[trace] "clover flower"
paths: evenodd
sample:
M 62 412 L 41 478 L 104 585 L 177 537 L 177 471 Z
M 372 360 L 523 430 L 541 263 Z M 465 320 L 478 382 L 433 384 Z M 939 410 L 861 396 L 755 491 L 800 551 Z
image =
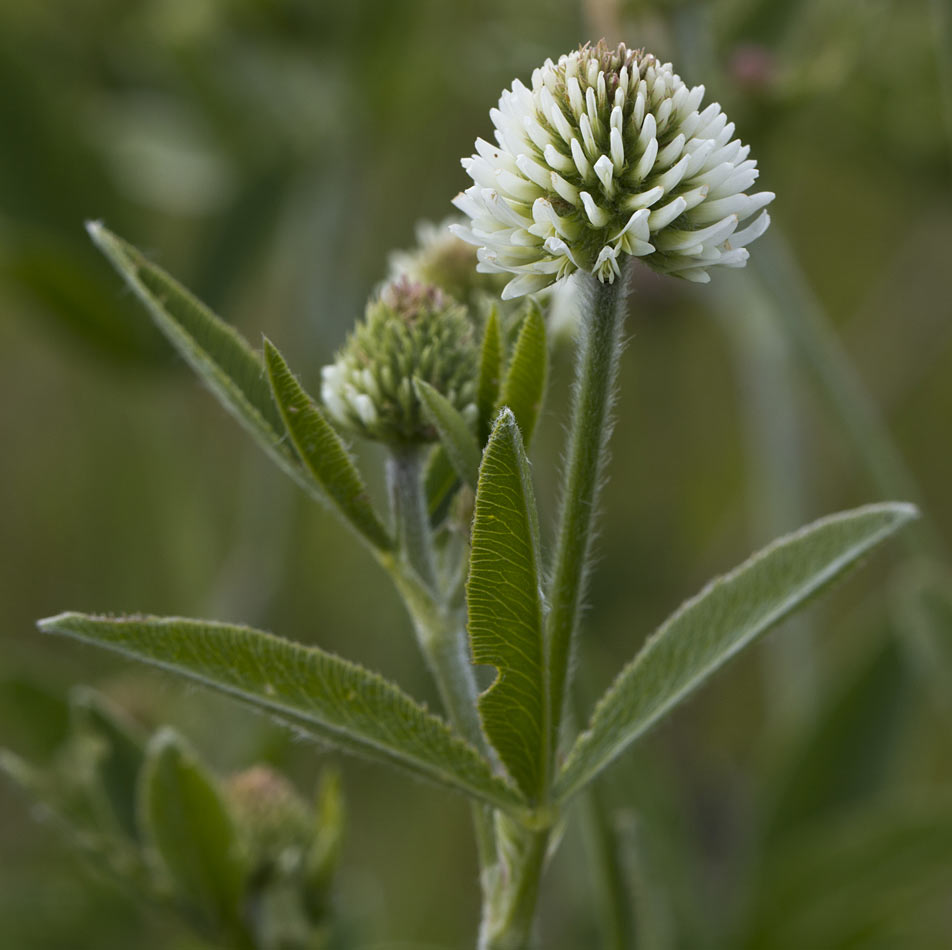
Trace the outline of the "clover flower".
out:
M 368 305 L 364 320 L 358 323 L 333 363 L 322 368 L 322 400 L 331 418 L 341 426 L 373 440 L 396 445 L 434 441 L 438 434 L 425 418 L 413 384 L 414 378 L 422 379 L 447 398 L 455 408 L 469 418 L 475 413 L 475 381 L 477 374 L 477 353 L 471 323 L 465 308 L 435 286 L 403 277 L 388 283 Z
M 477 247 L 481 272 L 514 274 L 503 292 L 504 299 L 535 292 L 578 270 L 595 274 L 600 281 L 611 283 L 619 276 L 624 255 L 637 256 L 656 271 L 706 283 L 710 266 L 742 267 L 749 256 L 745 246 L 762 234 L 770 223 L 766 210 L 739 231 L 739 226 L 774 199 L 771 192 L 748 193 L 759 171 L 716 102 L 702 109 L 704 86 L 688 87 L 671 68 L 645 52 L 628 50 L 624 44 L 612 50 L 601 42 L 548 61 L 532 73 L 531 89 L 516 80 L 491 112 L 497 145 L 477 138 L 476 153 L 462 163 L 474 183 L 453 202 L 471 221 L 453 229 L 458 236 Z

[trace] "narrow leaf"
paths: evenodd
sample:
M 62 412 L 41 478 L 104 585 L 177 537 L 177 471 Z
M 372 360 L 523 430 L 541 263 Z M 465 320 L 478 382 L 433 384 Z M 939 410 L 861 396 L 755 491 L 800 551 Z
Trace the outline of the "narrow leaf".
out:
M 487 319 L 481 346 L 479 372 L 477 387 L 478 433 L 479 446 L 485 445 L 491 431 L 494 416 L 498 402 L 502 369 L 502 340 L 497 306 L 493 306 Z
M 135 725 L 129 721 L 101 695 L 86 687 L 78 687 L 71 692 L 70 701 L 75 730 L 93 737 L 102 745 L 95 767 L 98 782 L 119 827 L 132 839 L 137 839 L 139 831 L 137 820 L 136 787 L 145 754 L 144 740 Z
M 245 873 L 232 820 L 213 780 L 172 730 L 167 728 L 158 732 L 149 745 L 140 790 L 140 817 L 146 836 L 171 878 L 182 901 L 199 909 L 214 923 L 233 931 L 240 928 L 240 907 L 245 879 Z
M 547 776 L 548 725 L 542 637 L 543 612 L 537 518 L 528 462 L 513 412 L 502 409 L 483 457 L 475 503 L 470 571 L 467 587 L 469 632 L 474 662 L 496 666 L 497 679 L 477 700 L 485 733 L 521 790 L 532 800 L 541 795 Z
M 500 404 L 509 407 L 514 414 L 525 444 L 529 445 L 540 412 L 544 394 L 548 360 L 544 319 L 538 306 L 532 303 L 521 327 L 502 389 Z
M 433 447 L 426 462 L 424 477 L 424 490 L 431 526 L 438 527 L 447 515 L 453 494 L 459 485 L 460 481 L 443 445 L 439 443 Z
M 272 398 L 262 361 L 235 329 L 225 323 L 169 275 L 146 259 L 137 249 L 110 232 L 98 222 L 88 222 L 87 229 L 91 238 L 147 308 L 154 322 L 219 400 L 257 440 L 277 464 L 299 481 L 302 473 L 296 458 L 284 439 L 284 428 Z
M 745 646 L 787 616 L 918 513 L 912 505 L 884 503 L 830 516 L 776 541 L 730 573 L 714 581 L 684 605 L 650 638 L 643 649 L 621 673 L 595 708 L 589 727 L 579 736 L 556 783 L 557 794 L 564 798 L 581 788 L 637 738 Z
M 413 383 L 427 418 L 436 429 L 448 457 L 456 473 L 466 484 L 475 489 L 477 481 L 480 458 L 480 448 L 465 419 L 447 399 L 426 381 L 416 378 Z
M 314 647 L 307 647 L 246 627 L 177 618 L 135 617 L 111 618 L 68 613 L 39 622 L 43 632 L 60 633 L 115 650 L 202 683 L 269 713 L 322 740 L 375 759 L 386 761 L 500 807 L 517 807 L 523 803 L 519 793 L 492 773 L 489 765 L 476 750 L 445 724 L 393 684 L 359 666 Z
M 269 341 L 265 340 L 265 353 L 268 375 L 275 400 L 285 427 L 305 467 L 342 516 L 373 545 L 381 550 L 393 549 L 393 541 L 374 510 L 364 482 L 339 436 L 295 378 L 280 353 Z

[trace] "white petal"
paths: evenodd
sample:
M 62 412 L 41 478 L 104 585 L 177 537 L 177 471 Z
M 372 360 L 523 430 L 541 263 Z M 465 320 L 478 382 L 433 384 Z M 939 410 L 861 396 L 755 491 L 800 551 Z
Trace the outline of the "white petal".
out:
M 631 173 L 635 180 L 641 181 L 650 173 L 654 166 L 658 150 L 658 142 L 656 138 L 651 138 L 639 160 Z
M 677 218 L 685 210 L 687 203 L 683 197 L 678 197 L 667 204 L 650 213 L 649 220 L 649 225 L 652 233 L 656 233 Z
M 580 197 L 586 214 L 592 225 L 598 228 L 605 227 L 612 217 L 601 208 L 597 206 L 591 195 L 587 192 L 580 192 Z
M 592 125 L 587 114 L 583 114 L 580 119 L 579 126 L 585 148 L 588 155 L 593 158 L 599 151 L 593 135 Z
M 621 208 L 625 211 L 635 211 L 640 209 L 649 207 L 661 198 L 664 194 L 664 188 L 657 186 L 646 191 L 625 197 L 621 202 Z
M 506 300 L 513 299 L 527 294 L 539 292 L 555 282 L 550 275 L 524 274 L 516 277 L 508 283 L 501 293 L 501 299 Z
M 693 249 L 711 245 L 716 246 L 730 236 L 736 229 L 738 221 L 736 215 L 729 215 L 720 221 L 706 228 L 690 231 L 674 229 L 668 229 L 655 237 L 655 242 L 660 250 L 669 252 L 676 251 L 691 253 Z M 695 254 L 703 252 L 698 249 Z
M 592 171 L 591 166 L 583 151 L 582 147 L 577 138 L 572 138 L 571 147 L 572 156 L 579 174 L 583 180 L 590 180 L 592 177 Z
M 733 235 L 730 240 L 730 248 L 741 248 L 745 246 L 762 235 L 766 230 L 770 222 L 770 218 L 768 212 L 764 211 L 751 225 Z
M 521 154 L 516 157 L 515 161 L 519 170 L 527 178 L 539 187 L 546 190 L 550 184 L 550 171 L 539 164 L 525 154 Z
M 610 150 L 612 162 L 616 172 L 621 172 L 624 166 L 625 160 L 625 155 L 622 135 L 618 128 L 612 126 L 610 133 Z
M 659 149 L 655 164 L 659 170 L 668 168 L 681 157 L 686 140 L 683 134 L 679 134 L 663 148 Z
M 579 190 L 556 172 L 551 172 L 551 179 L 552 187 L 560 197 L 574 206 L 578 207 L 579 201 Z
M 562 172 L 566 172 L 573 173 L 576 169 L 574 162 L 568 157 L 559 152 L 555 147 L 550 144 L 545 147 L 544 154 L 545 159 L 550 168 Z
M 614 192 L 613 180 L 614 166 L 611 159 L 608 156 L 603 154 L 594 164 L 593 169 L 601 182 L 607 194 L 610 195 Z

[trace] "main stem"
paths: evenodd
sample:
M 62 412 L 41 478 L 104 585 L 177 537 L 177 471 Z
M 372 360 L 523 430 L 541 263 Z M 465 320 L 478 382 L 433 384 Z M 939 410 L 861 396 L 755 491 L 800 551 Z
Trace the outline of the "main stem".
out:
M 625 313 L 627 273 L 613 284 L 605 285 L 589 274 L 578 274 L 582 318 L 555 559 L 549 590 L 550 610 L 547 623 L 547 639 L 553 764 L 567 688 L 573 636 L 584 592 L 586 567 L 591 547 L 597 499 L 611 426 L 610 413 L 620 353 L 620 335 Z M 478 950 L 528 950 L 532 942 L 532 930 L 540 882 L 550 838 L 549 831 L 513 827 L 507 819 L 500 817 L 497 828 L 499 862 L 487 893 Z
M 422 467 L 422 446 L 393 446 L 387 461 L 387 476 L 396 531 L 402 557 L 429 593 L 426 604 L 418 593 L 403 590 L 421 648 L 433 674 L 446 714 L 459 732 L 484 754 L 489 755 L 476 707 L 477 690 L 472 665 L 466 651 L 463 622 L 460 612 L 442 605 L 434 560 L 431 529 L 423 490 Z M 481 868 L 489 867 L 495 857 L 491 810 L 481 805 L 473 805 L 473 816 Z
M 621 347 L 620 336 L 625 314 L 627 268 L 613 284 L 603 284 L 590 274 L 578 274 L 583 302 L 571 423 L 561 499 L 561 511 L 556 550 L 549 591 L 550 608 L 547 637 L 553 749 L 552 762 L 556 761 L 556 754 L 565 701 L 574 634 L 584 592 L 586 573 L 592 542 L 597 499 L 611 426 L 610 415 Z

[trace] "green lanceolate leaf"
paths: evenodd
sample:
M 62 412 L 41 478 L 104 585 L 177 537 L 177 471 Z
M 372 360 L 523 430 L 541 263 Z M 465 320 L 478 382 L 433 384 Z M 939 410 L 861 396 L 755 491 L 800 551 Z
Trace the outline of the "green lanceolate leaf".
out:
M 137 819 L 136 786 L 145 755 L 144 738 L 133 723 L 129 721 L 102 696 L 87 687 L 77 687 L 71 692 L 70 700 L 74 729 L 98 741 L 101 747 L 95 769 L 99 784 L 118 825 L 131 838 L 136 839 L 139 831 Z
M 459 485 L 459 478 L 442 444 L 436 444 L 432 449 L 426 461 L 424 476 L 424 493 L 431 526 L 435 527 L 442 523 L 448 512 L 453 493 Z
M 300 481 L 301 473 L 296 457 L 284 438 L 284 430 L 280 416 L 272 398 L 262 359 L 233 328 L 225 323 L 170 276 L 149 261 L 135 248 L 110 232 L 98 222 L 89 222 L 87 228 L 92 239 L 144 304 L 158 327 L 219 400 L 257 440 L 280 467 Z
M 414 386 L 427 417 L 438 433 L 442 444 L 455 471 L 464 482 L 475 490 L 480 460 L 480 449 L 476 439 L 463 417 L 449 401 L 431 385 L 420 379 L 414 379 Z
M 740 650 L 790 614 L 879 543 L 917 515 L 915 507 L 906 504 L 886 503 L 862 508 L 824 518 L 771 544 L 732 572 L 712 582 L 694 598 L 688 601 L 653 635 L 633 661 L 625 667 L 597 705 L 588 727 L 578 738 L 556 783 L 556 793 L 565 798 L 587 783 L 630 744 Z
M 481 346 L 478 383 L 477 382 L 478 440 L 480 446 L 485 445 L 491 431 L 494 413 L 498 403 L 502 366 L 502 340 L 497 306 L 493 306 L 486 323 Z
M 140 819 L 146 839 L 150 841 L 182 902 L 198 909 L 213 923 L 240 934 L 240 908 L 246 876 L 232 820 L 212 778 L 174 732 L 166 728 L 157 733 L 149 745 L 140 788 Z M 245 937 L 244 945 L 251 945 Z
M 543 621 L 537 517 L 528 464 L 518 427 L 512 412 L 505 408 L 499 415 L 483 457 L 475 503 L 470 570 L 467 586 L 469 633 L 474 662 L 496 667 L 497 679 L 477 700 L 485 733 L 519 787 L 532 801 L 540 798 L 547 779 L 548 721 L 542 633 Z
M 268 375 L 275 400 L 285 427 L 308 473 L 313 477 L 320 489 L 350 524 L 373 545 L 381 550 L 393 549 L 393 540 L 375 512 L 363 481 L 339 436 L 292 374 L 280 353 L 269 341 L 265 340 L 265 353 Z
M 509 407 L 514 414 L 525 444 L 529 445 L 540 412 L 544 394 L 548 360 L 544 320 L 538 307 L 532 303 L 521 327 L 502 389 L 500 404 Z
M 111 618 L 68 613 L 39 622 L 39 628 L 45 632 L 64 634 L 121 652 L 217 689 L 271 714 L 316 737 L 350 751 L 388 762 L 502 808 L 517 808 L 524 803 L 518 792 L 493 774 L 488 763 L 473 748 L 445 724 L 393 684 L 359 666 L 314 647 L 307 647 L 246 627 L 177 618 L 133 617 Z

